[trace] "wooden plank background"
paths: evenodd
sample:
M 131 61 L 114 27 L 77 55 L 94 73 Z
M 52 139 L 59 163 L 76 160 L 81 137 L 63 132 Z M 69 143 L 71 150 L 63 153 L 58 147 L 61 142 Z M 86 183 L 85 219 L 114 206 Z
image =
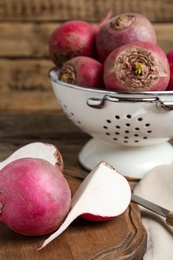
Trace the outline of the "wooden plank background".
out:
M 102 20 L 106 15 L 109 10 L 112 10 L 113 16 L 127 12 L 138 12 L 147 16 L 153 24 L 157 35 L 158 45 L 166 52 L 173 48 L 173 0 L 118 0 L 114 1 L 108 0 L 51 0 L 7 0 L 0 0 L 0 95 L 1 99 L 0 106 L 0 113 L 53 113 L 62 112 L 54 96 L 48 76 L 48 72 L 54 65 L 48 55 L 48 40 L 52 31 L 64 21 L 74 19 L 79 19 L 88 21 L 95 24 Z

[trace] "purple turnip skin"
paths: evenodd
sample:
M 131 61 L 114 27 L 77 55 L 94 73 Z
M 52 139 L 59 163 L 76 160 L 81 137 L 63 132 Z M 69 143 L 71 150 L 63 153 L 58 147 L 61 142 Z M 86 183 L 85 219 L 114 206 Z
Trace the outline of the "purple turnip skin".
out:
M 106 16 L 98 25 L 94 25 L 86 21 L 78 20 L 72 20 L 65 22 L 55 29 L 50 36 L 48 44 L 49 50 L 49 55 L 51 59 L 57 66 L 61 67 L 65 62 L 74 57 L 79 56 L 85 56 L 94 58 L 98 59 L 98 54 L 96 48 L 96 35 L 101 26 L 110 19 L 112 15 L 112 11 L 109 11 Z
M 59 76 L 59 80 L 63 81 L 67 83 L 84 87 L 95 88 L 101 88 L 101 89 L 105 88 L 104 82 L 103 79 L 103 64 L 96 60 L 92 58 L 83 56 L 79 56 L 73 58 L 66 62 L 60 70 Z
M 71 192 L 67 182 L 62 173 L 54 166 L 44 159 L 32 158 L 21 158 L 23 159 L 18 159 L 8 164 L 1 170 L 0 179 L 0 223 L 6 224 L 12 230 L 20 234 L 31 236 L 37 236 L 47 234 L 58 228 L 62 223 L 70 209 L 71 203 Z
M 165 53 L 160 47 L 155 44 L 144 42 L 132 42 L 134 43 L 127 44 L 120 47 L 111 52 L 107 58 L 104 64 L 104 80 L 106 88 L 110 90 L 133 91 L 139 92 L 144 91 L 162 91 L 167 88 L 170 77 L 170 70 L 168 60 Z
M 141 41 L 153 43 L 156 43 L 156 34 L 154 28 L 148 18 L 140 14 L 136 13 L 126 13 L 114 17 L 102 25 L 97 34 L 96 39 L 96 47 L 101 61 L 104 62 L 108 55 L 115 49 L 125 44 L 135 41 Z
M 168 86 L 166 90 L 169 91 L 173 91 L 173 49 L 172 49 L 167 53 L 166 54 L 169 64 L 170 68 L 170 78 Z
M 50 36 L 49 41 L 49 55 L 51 59 L 57 66 L 61 67 L 65 62 L 73 57 L 81 55 L 92 57 L 96 57 L 97 55 L 95 40 L 97 31 L 95 27 L 91 24 L 87 22 L 79 20 L 71 20 L 73 21 L 68 21 L 64 23 L 54 30 Z

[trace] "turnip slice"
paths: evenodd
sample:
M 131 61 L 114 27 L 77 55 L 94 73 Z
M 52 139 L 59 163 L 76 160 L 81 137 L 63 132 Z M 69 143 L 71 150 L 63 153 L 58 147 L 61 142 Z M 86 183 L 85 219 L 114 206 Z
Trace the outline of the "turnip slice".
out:
M 64 165 L 62 157 L 58 149 L 52 144 L 40 142 L 35 142 L 25 145 L 17 150 L 13 153 L 6 159 L 4 161 L 0 162 L 0 170 L 9 163 L 17 159 L 29 157 L 30 158 L 39 158 L 44 159 L 48 161 L 53 165 L 55 166 L 62 172 L 64 168 Z
M 45 240 L 41 247 L 38 249 L 42 249 L 44 247 L 61 234 L 78 216 L 85 214 L 89 214 L 94 216 L 98 216 L 99 220 L 101 215 L 101 217 L 106 219 L 115 217 L 123 213 L 127 208 L 130 202 L 131 198 L 131 190 L 128 182 L 125 177 L 117 172 L 113 167 L 109 165 L 105 162 L 100 162 L 87 176 L 81 184 L 75 193 L 72 198 L 71 205 L 71 209 L 68 214 L 65 220 L 58 230 L 52 234 L 49 238 Z

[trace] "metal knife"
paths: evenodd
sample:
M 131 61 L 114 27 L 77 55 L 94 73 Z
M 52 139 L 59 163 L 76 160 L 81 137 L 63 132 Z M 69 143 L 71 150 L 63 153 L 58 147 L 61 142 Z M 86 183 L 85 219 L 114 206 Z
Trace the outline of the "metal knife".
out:
M 173 227 L 173 211 L 170 211 L 160 206 L 153 203 L 138 196 L 133 193 L 132 193 L 131 197 L 131 201 L 136 203 L 156 213 L 164 217 L 165 219 L 166 217 L 166 223 L 171 226 Z

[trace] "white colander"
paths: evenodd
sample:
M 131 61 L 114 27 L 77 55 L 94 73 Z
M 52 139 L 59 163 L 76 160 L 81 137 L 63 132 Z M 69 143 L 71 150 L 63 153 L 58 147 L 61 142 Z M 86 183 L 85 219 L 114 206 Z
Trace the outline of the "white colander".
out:
M 79 154 L 79 160 L 83 167 L 89 170 L 93 169 L 101 160 L 105 160 L 116 168 L 120 172 L 126 176 L 137 178 L 141 178 L 149 171 L 156 166 L 164 164 L 172 164 L 173 160 L 173 151 L 172 146 L 169 141 L 173 136 L 173 91 L 151 92 L 143 92 L 139 93 L 129 92 L 119 92 L 86 88 L 64 83 L 58 80 L 58 68 L 53 68 L 49 74 L 53 89 L 57 99 L 64 112 L 69 118 L 76 125 L 85 132 L 89 134 L 92 138 L 83 148 Z

